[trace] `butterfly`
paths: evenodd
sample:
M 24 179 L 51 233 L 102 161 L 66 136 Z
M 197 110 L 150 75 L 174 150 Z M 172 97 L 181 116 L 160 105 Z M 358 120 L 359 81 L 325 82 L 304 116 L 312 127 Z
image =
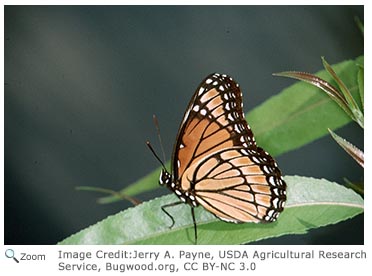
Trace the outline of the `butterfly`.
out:
M 197 88 L 186 110 L 178 132 L 173 151 L 171 162 L 171 172 L 166 171 L 164 164 L 159 179 L 159 183 L 174 192 L 179 197 L 180 201 L 163 206 L 162 209 L 172 220 L 171 228 L 174 224 L 174 218 L 166 211 L 167 207 L 185 203 L 191 206 L 191 212 L 194 225 L 195 243 L 197 243 L 197 230 L 194 209 L 200 205 L 223 221 L 235 223 L 256 222 L 254 223 L 275 221 L 283 210 L 286 199 L 286 184 L 276 163 L 269 153 L 257 146 L 253 133 L 244 117 L 242 95 L 239 85 L 231 77 L 224 74 L 213 73 L 206 77 Z

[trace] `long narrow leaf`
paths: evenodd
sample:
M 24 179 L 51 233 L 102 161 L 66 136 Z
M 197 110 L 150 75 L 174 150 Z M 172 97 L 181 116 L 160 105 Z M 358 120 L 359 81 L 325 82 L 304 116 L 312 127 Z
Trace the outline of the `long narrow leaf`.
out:
M 339 77 L 333 69 L 324 58 L 325 57 L 322 57 L 322 61 L 324 66 L 329 73 L 330 73 L 338 85 L 346 100 L 348 104 L 348 106 L 352 114 L 351 118 L 355 121 L 363 128 L 364 128 L 364 117 L 363 113 L 360 108 L 357 104 L 354 98 L 351 94 L 349 90 L 342 80 Z
M 83 186 L 80 186 L 76 187 L 76 190 L 81 191 L 86 191 L 102 193 L 111 195 L 119 200 L 126 200 L 130 202 L 134 205 L 137 205 L 141 203 L 141 201 L 133 197 L 128 196 L 123 193 L 118 192 L 110 189 L 101 188 L 99 187 Z M 100 203 L 99 201 L 98 199 L 98 203 Z
M 357 25 L 362 35 L 364 36 L 364 25 L 361 21 L 359 17 L 355 16 L 357 17 L 354 18 Z
M 196 209 L 196 216 L 198 228 L 198 244 L 242 244 L 272 237 L 277 237 L 288 234 L 304 234 L 310 229 L 336 223 L 353 217 L 363 212 L 363 199 L 352 190 L 326 180 L 295 176 L 286 176 L 285 180 L 288 186 L 288 198 L 284 212 L 280 215 L 278 220 L 274 223 L 258 224 L 253 223 L 237 224 L 222 222 L 200 207 Z M 152 200 L 109 217 L 63 240 L 59 244 L 194 244 L 193 224 L 190 212 L 190 207 L 183 204 L 167 210 L 175 217 L 175 225 L 170 229 L 171 222 L 168 216 L 161 210 L 161 206 L 178 200 L 175 195 L 169 195 Z
M 312 74 L 304 72 L 290 71 L 284 71 L 286 72 L 275 73 L 272 75 L 277 76 L 288 77 L 304 81 L 313 85 L 321 89 L 325 92 L 351 117 L 353 116 L 353 115 L 344 96 L 334 87 L 331 84 L 324 80 Z
M 339 78 L 335 71 L 333 69 L 325 59 L 326 58 L 322 57 L 322 61 L 324 66 L 328 72 L 332 75 L 333 79 L 335 80 L 344 96 L 347 102 L 350 107 L 350 109 L 358 109 L 358 106 L 355 101 L 349 90 L 341 79 L 342 78 Z
M 346 140 L 335 133 L 331 130 L 329 128 L 329 131 L 334 140 L 354 159 L 358 164 L 364 168 L 364 155 L 363 151 L 362 151 Z

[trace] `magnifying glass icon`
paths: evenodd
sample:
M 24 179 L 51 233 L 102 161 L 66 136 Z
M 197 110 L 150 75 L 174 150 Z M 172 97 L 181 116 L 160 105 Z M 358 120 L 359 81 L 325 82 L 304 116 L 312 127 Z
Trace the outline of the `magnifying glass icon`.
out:
M 14 254 L 14 250 L 12 249 L 8 249 L 5 251 L 5 255 L 7 258 L 11 258 L 18 263 L 19 263 L 18 259 L 16 258 L 15 258 Z

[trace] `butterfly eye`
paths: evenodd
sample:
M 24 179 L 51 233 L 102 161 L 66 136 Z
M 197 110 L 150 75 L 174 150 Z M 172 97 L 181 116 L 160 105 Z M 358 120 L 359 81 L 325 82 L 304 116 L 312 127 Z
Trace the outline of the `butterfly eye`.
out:
M 163 169 L 160 175 L 159 182 L 160 185 L 168 185 L 170 183 L 171 179 L 171 177 L 169 173 Z

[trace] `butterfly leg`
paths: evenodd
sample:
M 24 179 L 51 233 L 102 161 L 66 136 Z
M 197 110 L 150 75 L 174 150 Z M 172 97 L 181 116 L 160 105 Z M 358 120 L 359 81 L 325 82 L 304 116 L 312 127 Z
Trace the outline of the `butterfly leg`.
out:
M 194 207 L 191 207 L 191 212 L 194 226 L 195 244 L 197 244 L 197 227 L 195 217 L 194 211 Z
M 165 210 L 166 208 L 176 206 L 180 204 L 185 203 L 181 201 L 177 202 L 175 202 L 161 206 L 162 211 L 172 220 L 172 224 L 168 227 L 171 228 L 174 226 L 175 222 L 174 218 L 173 217 L 169 212 Z M 191 207 L 191 211 L 194 227 L 194 232 L 195 244 L 197 244 L 197 226 L 195 218 L 194 207 Z
M 171 228 L 173 227 L 175 223 L 174 219 L 172 215 L 169 215 L 171 214 L 164 209 L 166 208 L 176 206 L 184 202 L 181 201 L 177 201 L 179 202 L 175 202 L 161 206 L 162 211 L 172 220 L 172 222 L 171 226 L 168 227 Z

